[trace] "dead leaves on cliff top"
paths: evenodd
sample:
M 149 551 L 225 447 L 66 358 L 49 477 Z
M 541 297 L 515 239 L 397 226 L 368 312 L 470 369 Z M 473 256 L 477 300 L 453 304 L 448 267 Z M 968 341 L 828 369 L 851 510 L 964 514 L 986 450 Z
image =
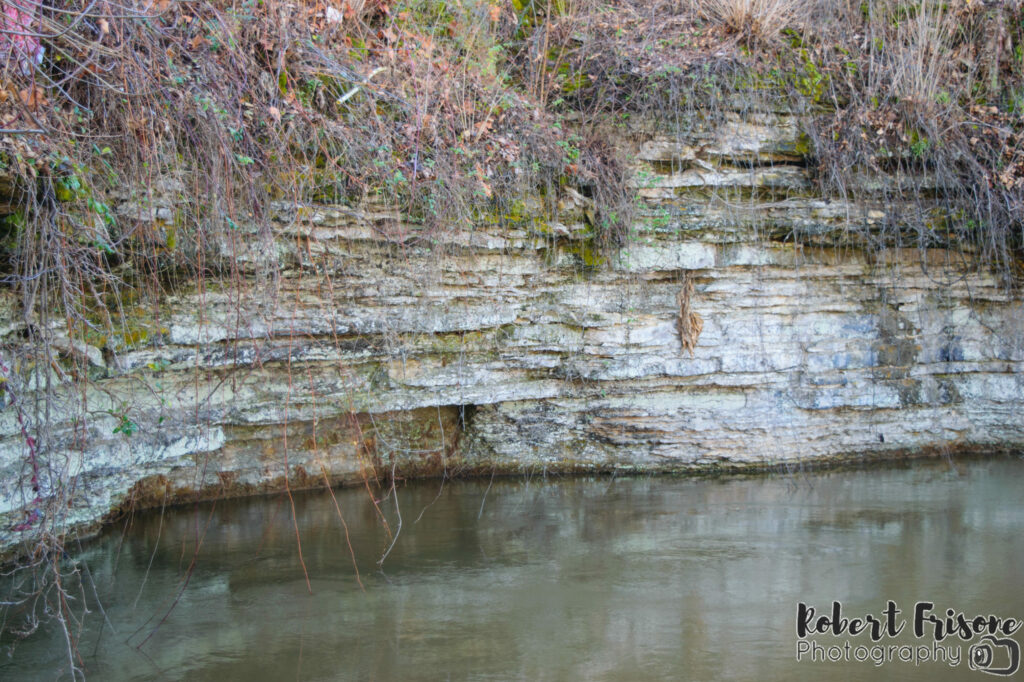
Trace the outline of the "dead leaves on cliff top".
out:
M 572 30 L 572 38 L 587 50 L 583 60 L 591 62 L 615 59 L 626 74 L 637 76 L 647 76 L 668 70 L 686 69 L 711 57 L 730 57 L 738 54 L 737 42 L 713 26 L 702 23 L 694 5 L 666 0 L 650 2 L 621 0 L 603 4 L 596 10 L 554 20 L 556 24 L 568 24 Z

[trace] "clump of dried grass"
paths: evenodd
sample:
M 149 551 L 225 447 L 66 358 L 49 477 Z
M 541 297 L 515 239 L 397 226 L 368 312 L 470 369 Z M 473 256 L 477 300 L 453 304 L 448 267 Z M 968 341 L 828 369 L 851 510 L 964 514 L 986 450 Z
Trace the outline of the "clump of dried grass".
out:
M 793 23 L 808 4 L 808 0 L 700 0 L 698 4 L 700 15 L 709 22 L 723 26 L 728 33 L 738 36 L 740 40 L 749 46 L 753 46 L 777 39 L 785 28 Z
M 676 301 L 678 310 L 677 327 L 683 351 L 688 351 L 692 358 L 698 340 L 703 328 L 703 318 L 691 308 L 694 291 L 694 282 L 692 274 L 688 272 L 685 276 L 683 285 L 677 294 Z

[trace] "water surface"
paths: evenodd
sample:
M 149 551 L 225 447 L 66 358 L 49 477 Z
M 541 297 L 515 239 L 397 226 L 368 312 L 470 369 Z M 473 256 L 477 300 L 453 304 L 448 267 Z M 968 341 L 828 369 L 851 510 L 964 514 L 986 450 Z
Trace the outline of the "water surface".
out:
M 407 484 L 376 504 L 365 488 L 335 491 L 337 501 L 325 491 L 295 496 L 294 510 L 286 497 L 261 498 L 138 514 L 124 527 L 111 529 L 81 552 L 96 586 L 73 587 L 77 612 L 89 605 L 77 648 L 90 680 L 387 680 L 938 679 L 993 678 L 946 664 L 796 662 L 796 606 L 801 600 L 826 611 L 838 599 L 850 615 L 880 614 L 890 599 L 909 612 L 919 600 L 968 612 L 1024 618 L 1024 460 L 995 458 L 866 470 L 729 479 L 638 478 L 532 479 Z M 0 679 L 13 680 L 68 678 L 68 648 L 59 630 L 46 626 L 25 640 L 2 639 Z M 297 552 L 297 526 L 309 588 Z M 819 638 L 825 645 L 863 640 Z

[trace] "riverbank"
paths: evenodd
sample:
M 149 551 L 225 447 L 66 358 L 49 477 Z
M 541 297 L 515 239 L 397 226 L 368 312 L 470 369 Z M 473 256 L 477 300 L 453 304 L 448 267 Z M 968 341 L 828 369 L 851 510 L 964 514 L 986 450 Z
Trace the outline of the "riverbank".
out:
M 169 6 L 158 16 L 89 17 L 105 50 L 83 55 L 74 90 L 25 88 L 0 103 L 5 122 L 33 120 L 47 130 L 3 136 L 4 251 L 10 287 L 0 291 L 0 545 L 53 550 L 70 531 L 93 526 L 114 510 L 185 500 L 421 476 L 530 472 L 692 471 L 787 465 L 1024 445 L 1024 306 L 1019 289 L 1023 158 L 1020 121 L 1019 8 L 960 5 L 908 9 L 893 3 L 781 13 L 771 22 L 738 26 L 709 7 L 626 2 L 562 7 L 375 3 L 330 16 L 318 6 Z M 108 67 L 133 87 L 133 97 L 111 96 Z M 41 64 L 39 75 L 62 73 L 56 57 Z

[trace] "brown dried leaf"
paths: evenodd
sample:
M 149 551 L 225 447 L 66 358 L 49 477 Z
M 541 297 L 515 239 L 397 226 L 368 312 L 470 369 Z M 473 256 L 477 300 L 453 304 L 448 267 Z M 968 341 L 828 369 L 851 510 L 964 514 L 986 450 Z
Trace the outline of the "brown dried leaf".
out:
M 19 90 L 19 97 L 23 105 L 31 110 L 47 103 L 44 91 L 40 88 L 34 86 L 26 89 Z

